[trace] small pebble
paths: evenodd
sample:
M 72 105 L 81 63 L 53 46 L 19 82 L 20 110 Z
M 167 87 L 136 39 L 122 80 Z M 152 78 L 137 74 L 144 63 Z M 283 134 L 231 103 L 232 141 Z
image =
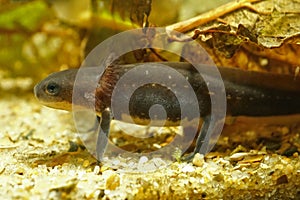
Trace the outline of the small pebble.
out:
M 188 172 L 194 172 L 195 170 L 195 168 L 194 167 L 190 165 L 187 165 L 182 168 L 182 172 L 185 172 L 183 173 Z
M 205 162 L 204 159 L 204 155 L 198 153 L 196 154 L 195 155 L 192 162 L 193 164 L 194 165 L 199 167 L 203 166 L 204 162 Z
M 114 173 L 115 174 L 111 174 L 106 181 L 106 189 L 109 190 L 114 190 L 118 187 L 120 186 L 120 179 L 119 175 Z
M 90 164 L 89 160 L 84 160 L 83 165 L 84 168 L 88 167 Z
M 147 162 L 149 160 L 146 156 L 142 156 L 139 160 L 139 164 L 143 164 Z
M 93 171 L 93 173 L 97 175 L 97 173 L 98 175 L 100 171 L 100 167 L 97 165 L 96 165 Z

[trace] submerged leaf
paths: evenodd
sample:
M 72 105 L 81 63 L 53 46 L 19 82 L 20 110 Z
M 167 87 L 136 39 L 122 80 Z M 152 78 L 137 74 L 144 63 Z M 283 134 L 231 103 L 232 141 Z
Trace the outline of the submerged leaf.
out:
M 227 5 L 202 14 L 192 19 L 168 26 L 167 29 L 178 28 L 182 30 L 188 29 L 193 31 L 188 33 L 198 37 L 198 40 L 209 53 L 217 65 L 222 66 L 228 66 L 254 70 L 272 71 L 282 73 L 294 73 L 296 67 L 300 65 L 300 61 L 297 57 L 300 53 L 300 48 L 299 44 L 300 40 L 300 2 L 295 0 L 287 2 L 283 0 L 268 0 L 262 1 L 258 0 L 238 1 L 234 1 Z

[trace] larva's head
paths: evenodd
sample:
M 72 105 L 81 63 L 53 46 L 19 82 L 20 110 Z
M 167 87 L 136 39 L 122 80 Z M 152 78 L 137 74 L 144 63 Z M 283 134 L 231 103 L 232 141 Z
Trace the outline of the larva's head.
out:
M 52 108 L 65 110 L 70 111 L 75 107 L 82 108 L 90 108 L 95 106 L 95 91 L 98 86 L 98 80 L 101 75 L 98 68 L 94 67 L 89 67 L 85 68 L 81 68 L 80 70 L 75 69 L 71 69 L 63 71 L 57 72 L 51 74 L 39 83 L 34 87 L 34 93 L 37 99 L 44 105 Z
M 72 108 L 72 96 L 74 83 L 77 72 L 77 70 L 73 69 L 69 69 L 71 70 L 60 71 L 62 72 L 56 72 L 51 74 L 46 78 L 39 83 L 34 87 L 34 93 L 37 99 L 44 105 L 53 108 L 66 110 L 70 111 Z

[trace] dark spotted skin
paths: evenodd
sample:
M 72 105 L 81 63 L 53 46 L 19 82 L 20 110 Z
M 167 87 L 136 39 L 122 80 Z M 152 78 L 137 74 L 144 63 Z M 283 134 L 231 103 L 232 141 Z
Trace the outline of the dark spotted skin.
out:
M 219 68 L 224 84 L 226 92 L 227 106 L 227 115 L 236 116 L 263 116 L 284 115 L 300 113 L 300 77 L 296 78 L 290 75 L 282 75 L 259 72 L 251 72 L 237 69 L 225 68 Z M 131 116 L 142 119 L 149 119 L 149 110 L 153 105 L 158 104 L 162 105 L 166 111 L 168 120 L 175 122 L 179 119 L 181 114 L 179 103 L 171 88 L 164 87 L 158 84 L 148 84 L 137 89 L 130 97 L 125 94 L 131 86 L 129 85 L 121 86 L 118 91 L 120 93 L 124 92 L 124 95 L 120 94 L 120 99 L 130 99 L 129 108 Z M 167 63 L 168 66 L 174 68 L 188 80 L 196 94 L 202 118 L 210 113 L 211 102 L 207 87 L 201 75 L 191 65 L 183 63 Z M 135 65 L 127 65 L 126 68 L 122 66 L 113 66 L 117 69 L 116 71 L 120 76 Z M 183 106 L 190 107 L 193 102 L 189 102 L 189 96 L 181 102 Z M 142 78 L 140 73 L 136 73 L 136 78 Z M 173 85 L 172 79 L 168 85 Z M 214 77 L 210 80 L 217 82 Z M 203 71 L 209 73 L 209 69 Z M 157 75 L 158 77 L 160 72 L 158 69 Z M 120 119 L 122 116 L 114 116 Z M 207 65 L 202 68 L 209 68 Z M 95 96 L 102 96 L 101 93 Z

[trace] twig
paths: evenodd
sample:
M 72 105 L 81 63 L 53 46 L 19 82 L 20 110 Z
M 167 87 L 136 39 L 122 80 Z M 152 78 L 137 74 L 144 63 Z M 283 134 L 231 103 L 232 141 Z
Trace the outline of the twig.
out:
M 238 0 L 226 4 L 209 11 L 193 18 L 173 24 L 166 27 L 167 32 L 177 31 L 180 32 L 186 32 L 206 23 L 216 19 L 224 15 L 241 8 L 246 7 L 256 12 L 261 13 L 261 12 L 256 10 L 251 4 L 256 2 L 263 1 L 261 0 Z

